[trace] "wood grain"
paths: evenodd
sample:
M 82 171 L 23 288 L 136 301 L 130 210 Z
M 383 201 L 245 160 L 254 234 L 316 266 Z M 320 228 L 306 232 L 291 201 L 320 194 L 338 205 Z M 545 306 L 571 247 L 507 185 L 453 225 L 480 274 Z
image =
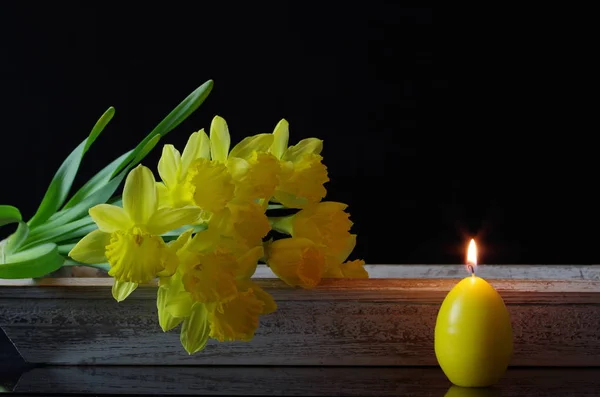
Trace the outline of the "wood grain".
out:
M 499 265 L 479 265 L 477 269 L 477 275 L 486 279 L 522 279 L 545 280 L 600 280 L 600 265 L 516 265 L 503 264 Z M 428 279 L 441 278 L 459 279 L 467 275 L 465 265 L 429 264 L 407 264 L 403 265 L 385 264 L 374 264 L 364 266 L 371 278 L 424 278 Z M 276 278 L 270 268 L 259 264 L 253 278 Z M 30 284 L 33 280 L 0 280 L 0 285 Z M 98 278 L 102 272 L 91 270 L 84 273 L 82 278 Z M 71 276 L 68 267 L 60 270 L 66 272 Z
M 164 334 L 158 326 L 155 303 L 156 285 L 141 286 L 124 302 L 116 303 L 110 293 L 112 280 L 108 278 L 78 278 L 30 280 L 2 280 L 0 288 L 0 325 L 28 362 L 67 365 L 322 365 L 327 366 L 436 365 L 433 349 L 433 330 L 438 309 L 444 297 L 460 278 L 376 278 L 361 280 L 326 280 L 314 290 L 291 289 L 279 280 L 258 277 L 256 281 L 274 296 L 280 308 L 274 313 L 263 317 L 255 338 L 247 343 L 210 343 L 204 351 L 192 356 L 187 355 L 180 346 L 178 330 Z M 499 265 L 494 270 L 499 278 L 488 279 L 502 296 L 510 312 L 514 330 L 515 352 L 512 365 L 531 366 L 600 366 L 600 280 L 596 276 L 597 266 L 576 268 L 582 276 L 574 279 L 572 269 L 558 266 L 550 273 L 565 280 L 518 278 L 524 274 Z M 389 275 L 388 270 L 375 268 L 375 274 Z M 432 265 L 432 274 L 439 274 L 440 265 Z M 410 270 L 402 275 L 415 275 Z M 457 272 L 465 268 L 456 265 Z
M 0 325 L 28 362 L 73 365 L 77 364 L 130 365 L 377 365 L 436 365 L 433 349 L 433 331 L 439 304 L 419 303 L 419 299 L 388 301 L 364 298 L 362 294 L 347 290 L 343 299 L 279 300 L 279 309 L 274 313 L 263 317 L 255 338 L 248 343 L 210 343 L 203 352 L 189 357 L 181 348 L 177 331 L 164 334 L 157 325 L 155 302 L 146 298 L 118 303 L 110 299 L 28 299 L 0 299 Z M 597 331 L 600 327 L 600 305 L 596 294 L 596 304 L 558 304 L 555 299 L 554 305 L 525 303 L 508 305 L 514 329 L 515 354 L 512 365 L 550 365 L 578 366 L 600 365 L 600 342 Z
M 270 292 L 277 301 L 312 301 L 317 300 L 336 301 L 409 302 L 440 304 L 450 289 L 460 280 L 450 279 L 358 279 L 350 280 L 338 279 L 324 280 L 317 288 L 310 290 L 289 287 L 278 279 L 256 279 L 258 284 Z M 488 281 L 502 296 L 506 303 L 526 303 L 563 304 L 600 303 L 600 281 L 572 280 L 509 280 L 497 279 Z M 64 279 L 20 280 L 7 280 L 0 288 L 0 299 L 82 299 L 87 300 L 111 298 L 112 279 L 102 278 L 68 278 Z M 156 296 L 156 284 L 140 286 L 127 300 L 153 300 Z
M 171 395 L 265 395 L 363 396 L 400 396 L 415 397 L 444 396 L 452 387 L 439 368 L 337 367 L 315 368 L 311 367 L 64 367 L 35 368 L 22 376 L 14 391 L 18 393 L 51 393 L 64 394 L 69 393 Z M 600 385 L 600 369 L 555 369 L 509 369 L 497 386 L 485 389 L 458 389 L 459 396 L 470 397 L 543 397 L 547 396 L 576 397 L 596 396 Z

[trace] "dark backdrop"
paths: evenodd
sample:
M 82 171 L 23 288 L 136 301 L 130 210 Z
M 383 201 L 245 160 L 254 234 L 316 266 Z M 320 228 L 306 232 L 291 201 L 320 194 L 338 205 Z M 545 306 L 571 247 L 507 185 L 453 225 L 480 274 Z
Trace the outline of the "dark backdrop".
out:
M 312 135 L 325 140 L 324 157 L 330 173 L 328 199 L 347 202 L 359 237 L 356 254 L 371 263 L 462 263 L 467 238 L 477 237 L 484 263 L 594 263 L 600 258 L 596 242 L 600 238 L 598 196 L 597 125 L 591 104 L 597 96 L 590 79 L 595 46 L 588 43 L 592 30 L 584 9 L 409 9 L 374 1 L 352 3 L 170 2 L 139 6 L 125 2 L 67 3 L 2 2 L 0 6 L 0 118 L 2 179 L 0 202 L 18 206 L 27 217 L 33 214 L 55 170 L 108 106 L 116 106 L 116 116 L 84 160 L 81 181 L 115 156 L 131 148 L 183 98 L 206 79 L 215 79 L 214 91 L 202 108 L 165 139 L 181 148 L 190 132 L 207 127 L 215 113 L 227 119 L 235 142 L 249 134 L 270 131 L 281 117 L 290 121 L 292 142 Z M 155 168 L 158 149 L 144 163 Z

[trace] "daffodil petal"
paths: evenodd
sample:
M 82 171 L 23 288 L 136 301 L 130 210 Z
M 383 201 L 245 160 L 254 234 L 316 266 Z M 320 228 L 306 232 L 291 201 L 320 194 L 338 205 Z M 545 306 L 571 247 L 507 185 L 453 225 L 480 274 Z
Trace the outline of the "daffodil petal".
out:
M 356 244 L 357 235 L 355 234 L 350 234 L 347 240 L 346 239 L 346 244 L 344 248 L 339 252 L 335 258 L 335 260 L 339 263 L 341 263 L 345 261 L 355 248 Z
M 207 303 L 226 301 L 233 298 L 237 292 L 235 281 L 235 272 L 237 265 L 236 257 L 227 251 L 215 250 L 215 251 L 192 256 L 184 265 L 183 283 L 186 289 L 192 296 L 195 301 Z
M 199 232 L 194 235 L 189 242 L 188 247 L 189 250 L 195 252 L 201 252 L 213 247 L 218 241 L 220 237 L 218 229 L 209 226 L 209 228 L 205 230 Z
M 235 185 L 227 166 L 223 163 L 202 159 L 198 159 L 193 163 L 188 172 L 187 178 L 193 191 L 192 195 L 195 205 L 206 211 L 213 212 L 217 212 L 223 209 L 234 196 L 235 190 Z
M 111 234 L 103 232 L 99 230 L 95 230 L 90 233 L 80 240 L 73 249 L 69 252 L 69 256 L 77 262 L 88 264 L 92 264 L 105 263 L 107 260 L 105 253 L 106 253 L 106 246 L 109 246 Z
M 181 163 L 181 156 L 179 152 L 173 145 L 168 144 L 163 146 L 162 155 L 159 160 L 158 165 L 158 171 L 161 178 L 164 183 L 168 186 L 174 186 L 178 181 L 178 173 Z
M 349 261 L 341 265 L 341 269 L 344 277 L 347 278 L 369 278 L 369 274 L 364 267 L 365 263 L 364 260 L 355 260 L 353 261 Z
M 156 235 L 160 235 L 169 231 L 177 229 L 184 226 L 196 223 L 199 219 L 202 212 L 200 208 L 192 206 L 177 208 L 171 208 L 165 207 L 158 210 L 151 216 L 146 226 L 149 233 Z
M 128 230 L 133 224 L 130 218 L 123 208 L 108 204 L 99 204 L 89 209 L 89 215 L 98 227 L 98 229 L 104 232 L 109 233 L 119 230 Z
M 169 290 L 168 286 L 160 286 L 157 292 L 157 304 L 159 323 L 160 326 L 163 331 L 166 332 L 176 327 L 183 321 L 183 317 L 174 317 L 167 309 Z
M 169 270 L 171 274 L 175 271 L 178 261 L 177 257 L 168 247 L 161 237 L 140 232 L 134 233 L 125 233 L 120 231 L 111 234 L 110 244 L 106 247 L 106 256 L 111 267 L 108 274 L 118 280 L 140 283 L 144 283 L 148 282 L 156 277 L 158 273 L 163 272 L 161 275 L 167 275 L 165 270 Z
M 333 262 L 328 265 L 326 270 L 323 275 L 323 278 L 345 278 L 341 269 L 341 264 L 338 262 Z
M 181 292 L 171 297 L 168 302 L 166 308 L 171 315 L 175 317 L 188 317 L 191 313 L 193 302 L 191 295 L 186 291 L 181 291 Z
M 171 199 L 169 190 L 165 185 L 165 184 L 161 182 L 157 182 L 156 185 L 157 192 L 158 208 L 169 207 L 171 206 Z
M 258 326 L 259 316 L 263 310 L 264 303 L 258 299 L 252 290 L 238 293 L 234 299 L 217 306 L 216 310 L 209 312 L 210 329 L 210 337 L 216 339 L 221 342 L 228 341 L 248 341 L 252 339 Z
M 319 139 L 315 138 L 307 138 L 302 140 L 295 145 L 289 147 L 286 151 L 281 160 L 290 161 L 295 161 L 300 158 L 306 154 L 315 154 L 317 155 L 321 153 L 323 148 L 323 141 Z
M 286 119 L 282 119 L 276 126 L 273 132 L 274 139 L 270 148 L 270 152 L 279 159 L 281 159 L 286 151 L 288 146 L 289 136 L 289 124 Z
M 114 299 L 118 302 L 124 301 L 138 286 L 138 284 L 133 282 L 123 282 L 115 279 L 112 288 L 112 294 Z
M 238 157 L 229 158 L 227 163 L 227 167 L 230 173 L 234 180 L 240 180 L 250 171 L 251 165 L 248 161 L 242 158 Z
M 184 320 L 180 336 L 180 341 L 185 349 L 190 355 L 202 350 L 203 350 L 207 343 L 210 333 L 210 326 L 208 320 L 208 311 L 207 306 L 201 303 L 195 303 L 191 311 L 191 315 Z
M 194 229 L 192 228 L 191 228 L 180 234 L 177 238 L 177 239 L 168 243 L 169 248 L 176 253 L 181 249 L 187 244 L 189 243 L 192 234 Z
M 203 129 L 191 134 L 184 149 L 181 159 L 181 175 L 182 179 L 186 175 L 189 168 L 193 161 L 200 158 L 210 159 L 210 140 Z
M 170 323 L 175 323 L 174 318 L 183 318 L 188 317 L 191 313 L 193 303 L 191 296 L 184 288 L 182 281 L 182 275 L 179 270 L 170 277 L 161 277 L 161 285 L 159 288 L 159 296 L 157 299 L 157 306 L 159 309 L 159 317 L 163 315 L 165 326 L 163 329 L 168 328 Z
M 319 283 L 326 268 L 325 258 L 322 251 L 311 240 L 304 238 L 285 238 L 276 241 L 268 245 L 266 250 L 267 262 L 274 273 L 282 280 L 291 286 L 299 286 L 303 288 L 310 289 L 316 287 Z
M 258 260 L 264 256 L 264 250 L 261 244 L 251 249 L 244 254 L 238 258 L 238 267 L 236 271 L 236 278 L 241 279 L 247 279 L 251 278 L 254 274 L 257 268 Z
M 275 301 L 271 295 L 265 291 L 257 284 L 249 280 L 238 280 L 238 289 L 243 292 L 250 290 L 252 290 L 254 294 L 264 305 L 261 314 L 265 315 L 273 312 L 277 310 L 277 305 Z
M 124 187 L 123 194 L 123 207 L 133 222 L 137 225 L 145 225 L 156 210 L 158 206 L 156 183 L 154 176 L 151 170 L 145 166 L 139 165 L 128 174 Z
M 234 147 L 229 154 L 229 158 L 237 157 L 238 158 L 249 159 L 251 155 L 255 152 L 267 152 L 273 143 L 274 139 L 274 134 L 257 134 L 257 135 L 246 137 L 235 146 Z
M 210 136 L 211 154 L 212 160 L 223 162 L 227 160 L 230 144 L 230 136 L 226 122 L 221 116 L 215 116 L 212 121 L 210 129 Z

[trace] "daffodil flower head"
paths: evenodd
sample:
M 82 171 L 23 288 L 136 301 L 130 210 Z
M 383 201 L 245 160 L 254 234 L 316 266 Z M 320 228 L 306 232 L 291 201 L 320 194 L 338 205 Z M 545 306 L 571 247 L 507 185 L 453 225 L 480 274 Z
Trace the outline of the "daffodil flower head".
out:
M 254 151 L 248 158 L 231 157 L 228 161 L 228 167 L 234 179 L 236 187 L 235 192 L 236 197 L 242 198 L 247 200 L 264 199 L 268 199 L 273 196 L 278 185 L 281 172 L 280 161 L 270 153 Z
M 236 184 L 236 197 L 248 200 L 263 199 L 268 199 L 272 197 L 279 182 L 279 176 L 281 169 L 279 159 L 269 152 L 274 139 L 273 134 L 258 134 L 244 139 L 233 148 L 229 154 L 227 164 Z
M 365 263 L 364 260 L 358 260 L 346 261 L 356 246 L 356 235 L 352 234 L 346 242 L 346 246 L 341 250 L 335 253 L 330 252 L 326 249 L 324 250 L 326 265 L 326 269 L 323 278 L 367 278 L 370 276 L 364 267 Z
M 293 237 L 281 239 L 268 244 L 265 250 L 267 262 L 273 272 L 281 279 L 290 286 L 298 286 L 309 289 L 317 286 L 321 279 L 326 268 L 325 256 L 321 248 L 309 239 Z
M 318 245 L 324 246 L 331 256 L 338 256 L 346 250 L 351 238 L 350 231 L 353 224 L 349 218 L 349 213 L 345 212 L 347 205 L 339 202 L 320 202 L 322 203 L 313 204 L 301 210 L 294 215 L 282 219 L 275 225 L 294 237 L 301 237 L 310 239 Z
M 183 284 L 181 271 L 176 271 L 172 276 L 161 278 L 160 285 L 157 294 L 157 304 L 159 323 L 164 333 L 174 328 L 182 322 L 184 318 L 188 317 L 191 313 L 193 302 L 192 296 L 185 288 Z
M 225 164 L 205 159 L 198 159 L 191 166 L 188 173 L 188 180 L 193 189 L 193 203 L 209 214 L 221 211 L 226 207 L 227 203 L 234 198 L 235 186 L 231 175 Z
M 216 229 L 222 237 L 231 238 L 247 249 L 262 244 L 262 239 L 267 235 L 271 228 L 268 218 L 264 210 L 258 203 L 239 200 L 235 200 L 230 202 L 224 210 L 217 213 L 209 220 L 209 228 Z
M 265 304 L 255 294 L 251 288 L 243 292 L 240 292 L 231 300 L 216 305 L 213 311 L 209 312 L 208 318 L 210 323 L 210 337 L 222 342 L 227 341 L 248 341 L 252 339 L 259 323 L 259 315 L 263 313 Z
M 186 289 L 191 295 L 194 301 L 208 303 L 226 301 L 232 299 L 237 293 L 236 283 L 237 259 L 231 252 L 217 245 L 212 232 L 208 231 L 203 231 L 196 234 L 184 252 L 181 252 L 179 257 L 182 261 L 183 283 Z
M 277 125 L 273 133 L 274 139 L 270 151 L 274 156 L 280 159 L 281 169 L 278 186 L 275 191 L 274 199 L 289 208 L 303 208 L 311 204 L 321 201 L 326 195 L 325 183 L 329 181 L 327 167 L 322 163 L 323 158 L 320 154 L 323 148 L 323 141 L 312 137 L 301 140 L 298 144 L 288 147 L 289 133 L 289 125 L 286 120 L 281 120 Z
M 152 170 L 140 165 L 128 173 L 123 192 L 123 207 L 106 204 L 97 205 L 89 210 L 89 214 L 99 228 L 80 240 L 69 254 L 75 260 L 84 263 L 100 263 L 106 261 L 110 264 L 109 274 L 120 282 L 144 283 L 148 282 L 160 274 L 172 274 L 177 266 L 177 257 L 159 235 L 197 221 L 201 210 L 195 207 L 171 208 L 158 208 L 156 183 Z
M 191 134 L 182 154 L 172 145 L 164 145 L 161 157 L 158 166 L 158 171 L 162 181 L 157 184 L 159 203 L 159 207 L 181 207 L 190 205 L 194 205 L 193 195 L 195 190 L 188 180 L 188 171 L 193 162 L 199 159 L 208 159 L 210 156 L 210 148 L 209 139 L 204 130 L 200 130 Z

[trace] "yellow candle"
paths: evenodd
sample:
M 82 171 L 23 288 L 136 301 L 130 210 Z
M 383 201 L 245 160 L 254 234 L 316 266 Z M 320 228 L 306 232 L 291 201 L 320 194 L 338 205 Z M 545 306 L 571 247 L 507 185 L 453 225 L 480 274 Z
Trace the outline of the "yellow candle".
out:
M 438 314 L 435 330 L 435 353 L 439 364 L 445 374 L 453 384 L 463 387 L 486 387 L 495 384 L 504 374 L 511 358 L 513 350 L 512 329 L 509 314 L 501 297 L 495 289 L 483 279 L 474 275 L 475 268 L 477 264 L 477 254 L 475 240 L 470 241 L 467 258 L 467 264 L 472 274 L 459 282 L 448 294 L 442 304 Z

